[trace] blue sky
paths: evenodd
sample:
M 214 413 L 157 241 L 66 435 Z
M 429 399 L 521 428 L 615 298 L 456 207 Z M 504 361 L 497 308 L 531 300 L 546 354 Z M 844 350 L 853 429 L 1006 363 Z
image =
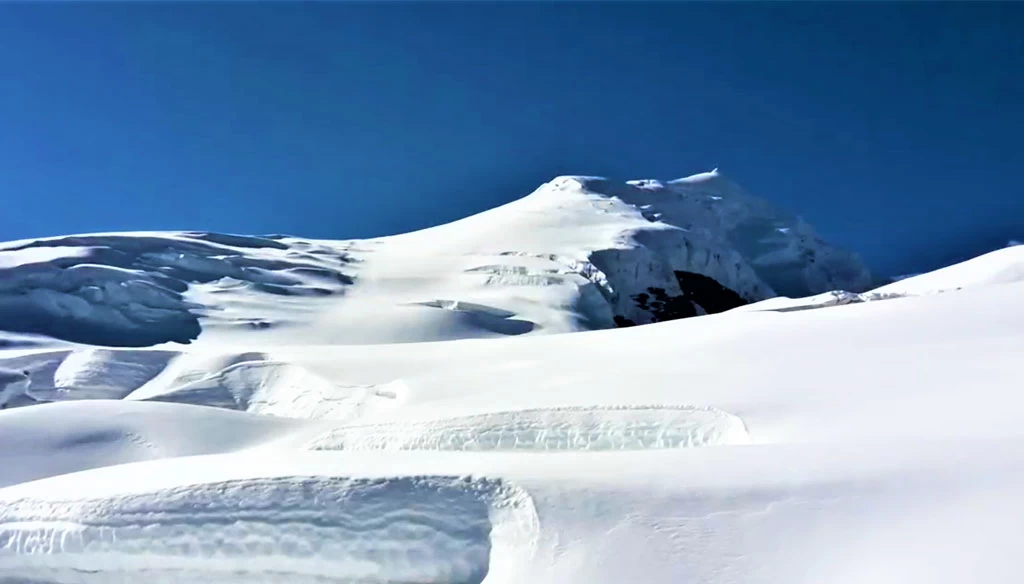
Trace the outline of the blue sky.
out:
M 0 239 L 110 230 L 191 229 L 346 238 L 390 234 L 448 221 L 518 198 L 557 174 L 594 174 L 620 178 L 672 178 L 717 167 L 753 192 L 809 219 L 826 238 L 860 252 L 875 271 L 885 275 L 930 268 L 1024 236 L 1024 3 L 467 3 L 132 3 L 0 3 Z

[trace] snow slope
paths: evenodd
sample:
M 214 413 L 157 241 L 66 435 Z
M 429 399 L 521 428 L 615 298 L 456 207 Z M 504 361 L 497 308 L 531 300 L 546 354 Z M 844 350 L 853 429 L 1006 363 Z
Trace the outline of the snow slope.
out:
M 758 311 L 763 310 L 784 311 L 803 310 L 937 293 L 959 290 L 960 288 L 1024 282 L 1024 247 L 1011 243 L 1006 247 L 960 263 L 927 273 L 904 276 L 891 283 L 863 293 L 855 293 L 843 290 L 836 290 L 821 294 L 802 298 L 776 297 L 738 307 L 736 311 Z
M 4 445 L 3 465 L 0 469 L 0 487 L 97 467 L 154 459 L 238 451 L 279 440 L 286 440 L 289 434 L 307 426 L 296 421 L 272 417 L 254 416 L 217 409 L 174 404 L 152 404 L 127 401 L 86 400 L 21 408 L 0 412 L 0 423 Z
M 878 293 L 915 294 L 922 294 L 946 291 L 971 286 L 1012 283 L 1024 281 L 1024 246 L 1012 245 L 964 262 L 928 273 L 900 280 L 877 289 Z
M 1020 258 L 1013 248 L 902 282 L 905 288 L 861 293 L 868 277 L 846 253 L 818 246 L 827 267 L 787 263 L 800 245 L 798 222 L 768 241 L 753 236 L 751 202 L 740 212 L 700 216 L 730 194 L 716 174 L 677 183 L 614 185 L 592 179 L 564 178 L 507 207 L 423 232 L 363 242 L 305 242 L 340 273 L 320 296 L 306 294 L 325 274 L 287 271 L 300 239 L 280 238 L 286 248 L 243 247 L 255 240 L 172 234 L 66 242 L 59 247 L 129 246 L 119 269 L 163 283 L 161 274 L 186 284 L 179 298 L 201 325 L 193 343 L 103 347 L 84 343 L 96 313 L 76 312 L 77 345 L 50 341 L 39 333 L 0 352 L 0 369 L 30 372 L 27 394 L 0 413 L 0 582 L 246 582 L 532 584 L 655 582 L 763 583 L 1018 582 L 1021 571 L 1024 453 L 1019 364 L 1024 348 L 1024 280 L 1012 277 Z M 736 292 L 788 290 L 788 296 L 820 292 L 838 282 L 857 291 L 772 299 L 717 314 L 605 331 L 600 314 L 657 320 L 630 297 L 691 269 Z M 198 264 L 207 267 L 282 254 L 271 275 L 293 277 L 291 294 L 266 292 L 260 271 L 224 282 L 139 263 L 139 247 L 191 245 L 221 247 Z M 97 325 L 100 334 L 133 335 L 136 328 L 176 323 L 126 319 Z M 669 295 L 691 299 L 719 290 L 687 275 Z M 86 286 L 60 292 L 106 304 L 119 294 L 85 292 Z M 51 275 L 34 283 L 63 281 L 43 264 L 67 257 L 66 248 L 33 265 Z M 715 252 L 742 260 L 732 281 Z M 126 316 L 140 308 L 112 303 Z M 30 286 L 2 280 L 10 291 Z

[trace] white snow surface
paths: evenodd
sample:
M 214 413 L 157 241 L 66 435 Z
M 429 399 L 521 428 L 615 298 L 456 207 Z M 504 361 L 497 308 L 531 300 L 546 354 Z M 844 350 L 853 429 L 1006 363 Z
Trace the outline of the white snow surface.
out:
M 89 302 L 72 328 L 19 331 L 0 353 L 0 366 L 19 390 L 0 414 L 0 583 L 206 582 L 528 584 L 662 582 L 847 584 L 1017 582 L 1022 571 L 1024 459 L 1020 355 L 1024 353 L 1024 287 L 1019 246 L 866 293 L 868 276 L 852 255 L 812 242 L 833 268 L 785 267 L 807 226 L 783 221 L 770 245 L 746 232 L 753 211 L 715 212 L 718 228 L 680 224 L 734 195 L 716 172 L 678 181 L 615 185 L 595 179 L 561 178 L 508 207 L 422 232 L 359 243 L 194 234 L 101 235 L 8 244 L 17 254 L 0 263 L 3 303 L 42 287 Z M 760 302 L 719 314 L 605 331 L 601 313 L 626 310 L 625 298 L 662 272 L 699 267 Z M 169 314 L 198 316 L 195 342 L 100 346 L 94 342 L 131 338 L 140 330 L 183 331 Z M 169 308 L 146 321 L 128 289 L 153 285 Z M 97 261 L 89 279 L 63 275 L 83 257 Z M 767 300 L 781 282 L 800 291 Z
M 1024 246 L 1012 245 L 958 264 L 927 273 L 903 279 L 875 290 L 879 294 L 923 294 L 947 291 L 972 286 L 1015 283 L 1024 281 Z

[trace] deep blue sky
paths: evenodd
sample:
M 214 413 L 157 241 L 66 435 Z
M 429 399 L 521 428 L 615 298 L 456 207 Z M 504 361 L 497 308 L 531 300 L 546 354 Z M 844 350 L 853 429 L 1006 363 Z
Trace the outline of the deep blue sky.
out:
M 346 238 L 395 233 L 455 219 L 516 198 L 557 174 L 595 174 L 621 178 L 672 178 L 717 167 L 753 192 L 809 219 L 826 238 L 858 251 L 882 275 L 929 268 L 1024 235 L 1024 3 L 563 3 L 317 4 L 313 3 L 0 4 L 0 240 L 102 230 L 191 229 Z

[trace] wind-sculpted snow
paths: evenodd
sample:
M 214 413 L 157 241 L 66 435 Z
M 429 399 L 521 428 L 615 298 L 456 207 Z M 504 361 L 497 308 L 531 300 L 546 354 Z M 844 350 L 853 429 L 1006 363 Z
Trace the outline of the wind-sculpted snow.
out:
M 342 252 L 312 254 L 311 244 L 288 244 L 265 238 L 205 233 L 88 235 L 13 242 L 0 247 L 0 323 L 4 330 L 40 334 L 81 343 L 112 346 L 146 346 L 168 342 L 189 343 L 201 334 L 200 317 L 218 309 L 217 303 L 205 304 L 188 300 L 189 285 L 218 282 L 222 293 L 238 292 L 239 285 L 249 293 L 283 296 L 319 296 L 335 294 L 353 280 L 341 270 L 348 260 Z M 260 322 L 260 314 L 248 315 L 252 322 Z
M 170 360 L 179 355 L 173 351 L 148 351 L 96 349 L 89 348 L 71 351 L 53 372 L 53 391 L 40 388 L 33 390 L 33 396 L 43 401 L 56 401 L 74 392 L 73 399 L 121 399 L 149 381 L 165 369 Z
M 248 361 L 238 363 L 191 383 L 168 389 L 142 399 L 200 405 L 245 411 L 257 414 L 285 417 L 345 420 L 357 417 L 370 401 L 389 398 L 375 387 L 352 387 L 339 385 L 292 364 L 270 361 Z
M 182 353 L 176 351 L 156 350 L 114 349 L 83 347 L 67 350 L 34 352 L 6 358 L 0 358 L 0 367 L 17 368 L 29 371 L 32 380 L 27 392 L 30 401 L 12 405 L 25 405 L 32 403 L 94 399 L 122 399 L 151 382 L 166 371 L 171 365 L 182 358 Z M 209 359 L 215 366 L 220 364 L 220 359 Z
M 154 401 L 206 406 L 279 417 L 349 420 L 357 417 L 371 407 L 394 400 L 394 395 L 385 387 L 349 385 L 336 383 L 295 364 L 271 360 L 261 352 L 210 354 L 155 350 L 83 348 L 73 350 L 32 353 L 0 360 L 0 368 L 19 372 L 19 385 L 4 393 L 5 386 L 0 379 L 0 406 L 16 408 L 40 403 L 85 400 L 111 400 Z M 27 371 L 30 384 L 20 383 L 22 371 Z
M 180 353 L 173 351 L 93 348 L 93 346 L 66 350 L 34 352 L 6 358 L 0 357 L 0 367 L 13 368 L 29 371 L 31 381 L 24 400 L 12 402 L 12 406 L 18 406 L 57 401 L 92 399 L 121 399 L 159 375 Z
M 629 407 L 555 408 L 493 413 L 431 421 L 342 427 L 314 440 L 309 447 L 315 450 L 444 450 L 489 451 L 515 450 L 532 451 L 597 451 L 665 449 L 748 443 L 749 437 L 741 419 L 724 411 L 708 408 L 659 406 L 655 407 Z
M 502 581 L 502 573 L 490 573 L 532 553 L 539 522 L 530 497 L 520 488 L 497 480 L 426 476 L 371 479 L 319 477 L 264 478 L 203 484 L 100 499 L 56 501 L 25 499 L 6 502 L 0 509 L 0 579 L 37 579 L 52 582 L 296 582 L 386 584 L 428 583 L 476 584 Z

